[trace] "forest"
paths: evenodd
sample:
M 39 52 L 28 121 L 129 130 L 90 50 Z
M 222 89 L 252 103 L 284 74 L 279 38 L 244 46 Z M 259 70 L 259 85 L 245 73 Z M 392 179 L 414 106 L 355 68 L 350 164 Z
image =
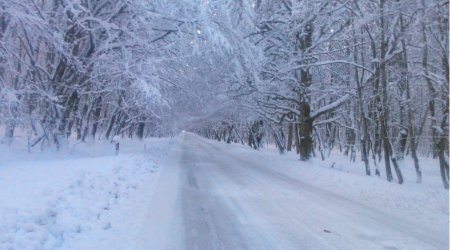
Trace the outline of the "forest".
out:
M 404 183 L 400 163 L 406 156 L 413 159 L 415 169 L 418 183 L 422 182 L 422 158 L 438 158 L 443 187 L 449 188 L 449 0 L 160 0 L 0 0 L 0 110 L 1 144 L 11 144 L 19 136 L 25 136 L 29 149 L 64 149 L 70 141 L 89 143 L 100 140 L 110 141 L 115 136 L 140 139 L 151 137 L 173 136 L 183 130 L 228 143 L 241 143 L 256 149 L 274 144 L 279 152 L 295 151 L 301 161 L 328 158 L 333 150 L 346 155 L 350 161 L 363 161 L 366 175 L 379 175 L 382 167 L 388 181 Z

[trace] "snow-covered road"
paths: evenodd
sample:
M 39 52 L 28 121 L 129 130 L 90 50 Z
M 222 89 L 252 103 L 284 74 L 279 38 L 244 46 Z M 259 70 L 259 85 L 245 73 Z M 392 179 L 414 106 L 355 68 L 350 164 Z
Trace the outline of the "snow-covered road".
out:
M 364 175 L 364 169 L 361 162 L 350 162 L 338 152 L 326 160 L 314 159 L 301 163 L 293 152 L 280 155 L 269 144 L 257 152 L 247 146 L 207 140 L 189 133 L 170 138 L 121 141 L 121 154 L 115 155 L 113 145 L 107 142 L 73 145 L 66 152 L 27 152 L 23 144 L 17 143 L 11 147 L 0 144 L 0 249 L 22 250 L 43 249 L 173 250 L 256 249 L 358 249 L 448 249 L 448 191 L 441 187 L 438 165 L 430 159 L 421 159 L 424 181 L 421 185 L 415 183 L 414 169 L 407 159 L 400 164 L 406 178 L 403 185 L 386 182 L 384 178 Z
M 141 237 L 140 248 L 179 249 L 408 249 L 448 249 L 448 230 L 440 230 L 373 207 L 342 195 L 337 191 L 323 189 L 277 170 L 277 166 L 235 153 L 218 144 L 207 141 L 189 133 L 179 137 L 179 148 L 174 152 L 166 169 L 162 170 L 159 190 L 151 205 L 152 212 L 145 221 Z

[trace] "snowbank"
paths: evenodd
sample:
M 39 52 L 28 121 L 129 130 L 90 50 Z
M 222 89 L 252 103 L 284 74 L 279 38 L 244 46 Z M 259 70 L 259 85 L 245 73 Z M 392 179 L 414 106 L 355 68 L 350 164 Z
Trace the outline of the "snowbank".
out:
M 1 148 L 0 162 L 0 249 L 95 249 L 126 249 L 128 245 L 134 241 L 136 230 L 132 229 L 139 226 L 141 215 L 145 214 L 153 187 L 158 177 L 159 164 L 163 161 L 174 143 L 173 139 L 154 139 L 143 142 L 121 141 L 121 154 L 115 157 L 113 145 L 101 142 L 91 145 L 73 145 L 64 152 L 33 152 L 29 154 L 15 146 Z

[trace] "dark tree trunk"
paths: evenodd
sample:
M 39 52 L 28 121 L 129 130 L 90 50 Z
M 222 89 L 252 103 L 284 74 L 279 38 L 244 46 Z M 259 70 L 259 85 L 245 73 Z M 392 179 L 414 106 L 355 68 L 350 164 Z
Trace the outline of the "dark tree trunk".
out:
M 422 41 L 424 45 L 423 49 L 422 60 L 422 66 L 424 71 L 425 77 L 425 81 L 427 82 L 427 86 L 429 91 L 429 110 L 431 118 L 430 120 L 431 124 L 430 125 L 432 129 L 431 130 L 431 137 L 433 141 L 432 145 L 432 149 L 433 157 L 437 157 L 437 148 L 436 133 L 437 133 L 435 128 L 436 126 L 435 107 L 435 99 L 437 95 L 436 91 L 431 80 L 429 76 L 428 63 L 428 41 L 425 24 L 423 22 L 422 27 Z
M 72 125 L 70 121 L 69 120 L 72 113 L 74 109 L 77 105 L 79 98 L 78 93 L 77 91 L 73 91 L 69 97 L 69 98 L 66 103 L 63 104 L 65 108 L 59 123 L 57 135 L 56 133 L 55 138 L 55 142 L 58 150 L 65 146 L 67 143 L 67 139 L 70 135 L 70 130 Z
M 141 121 L 143 122 L 139 122 L 138 125 L 137 131 L 136 134 L 139 139 L 142 140 L 144 136 L 145 125 L 145 121 Z
M 448 139 L 449 135 L 448 120 L 449 104 L 447 98 L 447 101 L 442 120 L 440 128 L 439 139 L 435 149 L 437 149 L 440 166 L 440 170 L 443 183 L 445 189 L 449 189 L 449 164 L 448 160 L 449 154 L 449 143 Z
M 285 141 L 284 134 L 282 128 L 279 128 L 279 132 L 277 132 L 277 130 L 273 128 L 271 124 L 268 124 L 269 128 L 272 130 L 272 134 L 276 144 L 278 150 L 280 154 L 283 154 L 285 150 L 285 144 L 284 139 Z
M 402 48 L 403 66 L 404 70 L 403 75 L 405 86 L 407 105 L 407 110 L 408 130 L 404 131 L 407 132 L 400 135 L 407 138 L 401 138 L 400 143 L 400 150 L 404 153 L 406 145 L 406 141 L 409 136 L 410 143 L 410 147 L 411 155 L 413 159 L 416 173 L 416 182 L 421 184 L 422 180 L 422 173 L 420 169 L 419 162 L 417 154 L 416 132 L 413 123 L 414 116 L 413 113 L 413 109 L 411 99 L 411 92 L 409 80 L 406 75 L 408 71 L 408 63 L 406 42 L 403 38 L 401 42 Z M 400 20 L 402 31 L 403 33 L 404 29 L 403 18 L 404 17 L 400 16 Z
M 115 113 L 117 112 L 116 110 L 110 120 L 107 130 L 105 135 L 108 140 L 110 139 L 108 138 L 110 138 L 113 127 L 114 126 L 117 114 Z
M 384 6 L 386 0 L 380 0 L 380 23 L 381 29 L 380 44 L 380 55 L 379 78 L 382 90 L 381 94 L 382 96 L 382 109 L 380 121 L 381 125 L 381 134 L 383 141 L 383 145 L 385 161 L 386 172 L 387 180 L 391 182 L 393 178 L 390 166 L 390 160 L 392 160 L 399 184 L 403 184 L 403 177 L 400 170 L 395 156 L 393 156 L 393 151 L 391 143 L 389 139 L 389 134 L 387 122 L 389 117 L 388 98 L 387 86 L 386 57 L 387 49 L 385 29 L 386 29 L 385 25 Z
M 299 130 L 299 126 L 298 121 L 296 124 L 295 122 L 294 129 L 294 141 L 297 155 L 298 154 L 300 154 L 300 141 Z
M 360 135 L 361 151 L 361 155 L 363 163 L 364 161 L 366 175 L 370 176 L 371 174 L 369 162 L 368 142 L 369 136 L 367 123 L 366 118 L 367 120 L 366 115 L 363 104 L 363 99 L 362 86 L 359 75 L 358 69 L 355 69 L 355 77 L 357 85 L 357 89 L 358 99 L 356 103 L 357 107 L 358 106 L 360 118 L 360 133 L 363 132 Z M 357 54 L 355 50 L 354 57 L 355 63 L 357 60 Z
M 350 161 L 355 161 L 355 150 L 356 134 L 354 129 L 350 127 L 352 125 L 351 124 L 347 125 L 349 126 L 347 129 L 346 127 L 346 138 L 347 144 L 346 149 L 344 153 L 347 157 L 350 152 Z
M 313 131 L 313 120 L 310 115 L 310 105 L 307 103 L 302 103 L 300 110 L 300 117 L 298 127 L 298 131 L 300 136 L 299 141 L 299 148 L 300 160 L 305 161 L 309 160 L 311 158 L 313 149 L 312 133 Z
M 380 47 L 380 62 L 378 74 L 379 74 L 378 79 L 380 83 L 382 88 L 382 92 L 377 95 L 381 95 L 382 101 L 381 115 L 380 119 L 381 131 L 381 136 L 383 144 L 384 156 L 386 175 L 387 179 L 389 182 L 393 180 L 390 164 L 390 144 L 389 140 L 387 122 L 388 116 L 387 97 L 387 93 L 386 64 L 385 60 L 386 52 L 385 35 L 384 6 L 385 0 L 380 0 L 380 12 L 381 10 L 380 19 L 381 32 Z
M 416 173 L 416 182 L 421 184 L 422 180 L 422 173 L 420 169 L 419 162 L 417 154 L 417 144 L 415 139 L 416 135 L 416 132 L 414 128 L 413 121 L 413 113 L 411 101 L 410 90 L 409 82 L 407 80 L 406 92 L 408 103 L 408 125 L 410 145 L 411 155 L 413 159 Z
M 401 184 L 403 183 L 403 176 L 399 167 L 398 162 L 397 164 L 397 159 L 394 157 L 391 158 L 391 159 L 394 166 L 394 169 L 396 173 L 398 179 L 398 183 Z
M 293 124 L 291 123 L 289 123 L 288 128 L 288 134 L 286 150 L 289 151 L 293 150 L 292 149 L 293 131 Z
M 91 135 L 93 139 L 94 141 L 95 139 L 96 133 L 98 129 L 100 115 L 102 110 L 101 105 L 102 101 L 102 97 L 100 96 L 97 101 L 96 104 L 96 108 L 93 115 L 93 122 L 92 126 Z
M 234 125 L 232 125 L 231 127 L 230 125 L 227 141 L 227 143 L 230 144 L 232 139 L 232 134 L 234 127 Z

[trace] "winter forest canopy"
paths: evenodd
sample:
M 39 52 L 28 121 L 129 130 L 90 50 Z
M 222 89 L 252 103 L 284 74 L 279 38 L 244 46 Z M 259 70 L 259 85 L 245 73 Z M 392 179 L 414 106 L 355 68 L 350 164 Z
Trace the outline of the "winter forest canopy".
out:
M 170 0 L 1 0 L 0 5 L 0 125 L 4 130 L 1 143 L 11 143 L 19 131 L 25 131 L 30 147 L 63 149 L 69 140 L 84 142 L 101 139 L 110 140 L 117 135 L 137 138 L 172 135 L 184 129 L 212 139 L 247 144 L 256 149 L 267 143 L 276 145 L 280 152 L 296 151 L 302 161 L 312 157 L 327 158 L 332 150 L 340 151 L 352 160 L 363 161 L 368 175 L 377 174 L 381 167 L 385 168 L 388 181 L 396 180 L 402 184 L 402 174 L 397 162 L 412 156 L 417 175 L 417 182 L 421 182 L 420 156 L 438 158 L 444 187 L 448 188 L 449 87 L 448 0 Z

